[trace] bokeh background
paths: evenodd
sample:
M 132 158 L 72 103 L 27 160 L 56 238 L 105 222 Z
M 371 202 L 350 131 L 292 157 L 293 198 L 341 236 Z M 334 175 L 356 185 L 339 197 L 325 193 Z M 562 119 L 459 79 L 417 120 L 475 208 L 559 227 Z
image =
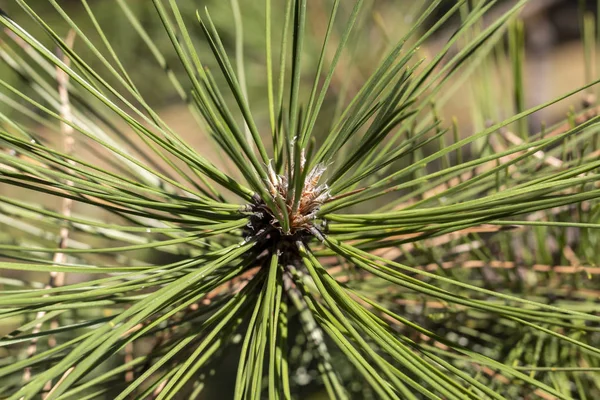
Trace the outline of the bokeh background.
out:
M 593 29 L 597 21 L 597 0 L 531 0 L 521 13 L 525 31 L 526 49 L 524 75 L 526 108 L 541 103 L 580 86 L 597 74 L 596 54 L 587 54 L 582 41 L 585 19 Z M 194 135 L 195 124 L 191 119 L 139 36 L 133 31 L 112 0 L 87 0 L 100 25 L 108 31 L 112 44 L 150 104 L 158 109 L 175 130 L 187 136 L 190 141 L 201 139 L 203 135 Z M 373 58 L 379 59 L 392 41 L 406 31 L 420 2 L 409 0 L 370 0 L 364 6 L 371 9 L 370 18 L 362 20 L 359 35 L 355 36 L 354 57 L 342 59 L 332 86 L 330 101 L 340 90 L 347 90 L 351 93 L 361 86 L 373 67 Z M 240 0 L 245 44 L 244 48 L 248 88 L 257 118 L 266 120 L 266 107 L 264 61 L 264 8 L 262 2 Z M 209 66 L 214 65 L 198 24 L 193 23 L 196 10 L 207 6 L 231 55 L 234 59 L 235 23 L 231 15 L 231 2 L 216 0 L 198 1 L 179 1 L 183 13 L 189 16 L 190 28 L 197 46 L 208 56 L 202 61 Z M 455 116 L 459 120 L 462 134 L 469 134 L 475 125 L 473 111 L 476 101 L 469 86 L 482 84 L 473 78 L 456 97 L 440 109 L 445 120 Z M 162 50 L 171 48 L 169 41 L 151 3 L 144 0 L 129 0 L 128 4 L 150 34 L 156 46 Z M 317 57 L 321 39 L 326 27 L 330 1 L 311 2 L 308 8 L 308 33 L 306 53 Z M 582 105 L 571 99 L 536 114 L 529 122 L 534 128 L 542 123 L 550 124 L 562 119 L 571 108 L 580 109 Z M 0 5 L 5 12 L 38 38 L 45 38 L 42 29 L 29 19 L 13 0 L 1 0 Z M 454 17 L 420 49 L 422 57 L 428 58 L 442 47 L 460 21 Z M 50 4 L 43 0 L 35 0 L 28 3 L 58 32 L 68 33 L 68 26 Z M 58 2 L 76 23 L 88 28 L 85 33 L 98 41 L 80 0 L 62 0 Z M 517 1 L 511 0 L 500 0 L 483 21 L 484 26 Z M 497 73 L 494 80 L 486 83 L 498 90 L 510 88 L 510 74 Z M 4 65 L 0 65 L 0 76 L 18 85 L 19 78 Z M 179 74 L 183 72 L 175 53 L 165 52 L 170 66 Z M 306 84 L 310 86 L 312 76 L 307 70 L 315 64 L 314 59 L 305 57 Z M 103 66 L 88 53 L 84 58 L 92 66 L 101 70 Z M 454 4 L 454 0 L 447 0 L 439 10 L 439 16 Z M 349 13 L 350 2 L 342 2 L 342 12 Z M 281 17 L 281 8 L 274 7 L 275 18 Z M 84 45 L 74 46 L 85 55 Z M 334 34 L 331 47 L 332 53 L 336 42 Z M 426 27 L 436 22 L 432 19 Z M 52 45 L 47 37 L 46 44 Z

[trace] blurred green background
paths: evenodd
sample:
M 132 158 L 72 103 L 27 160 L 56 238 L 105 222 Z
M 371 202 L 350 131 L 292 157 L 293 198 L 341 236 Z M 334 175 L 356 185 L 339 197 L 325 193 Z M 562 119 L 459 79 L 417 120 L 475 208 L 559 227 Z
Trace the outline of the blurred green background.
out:
M 535 105 L 582 85 L 586 80 L 584 48 L 581 41 L 583 10 L 594 16 L 597 0 L 532 0 L 521 13 L 526 33 L 525 88 L 526 106 Z M 150 104 L 160 110 L 168 122 L 173 122 L 175 129 L 186 136 L 191 125 L 189 116 L 180 112 L 183 106 L 167 80 L 138 35 L 133 30 L 113 0 L 87 0 L 99 23 L 109 34 L 109 38 L 117 53 Z M 371 11 L 364 14 L 351 45 L 353 56 L 342 59 L 332 85 L 328 105 L 333 106 L 336 94 L 346 85 L 350 94 L 358 89 L 388 46 L 406 30 L 420 3 L 409 0 L 379 0 L 365 2 L 364 8 Z M 264 6 L 262 1 L 240 0 L 245 42 L 244 49 L 248 89 L 257 119 L 265 121 L 266 99 L 264 39 Z M 200 53 L 207 56 L 201 61 L 210 67 L 214 65 L 195 17 L 196 10 L 207 7 L 217 26 L 231 57 L 234 58 L 235 25 L 230 2 L 217 0 L 199 1 L 178 1 Z M 164 52 L 170 67 L 179 74 L 183 72 L 180 64 L 152 4 L 143 0 L 130 0 L 126 2 L 149 33 L 155 45 Z M 313 57 L 304 57 L 304 73 L 307 89 L 312 82 L 311 68 L 316 64 L 316 59 L 326 24 L 331 1 L 310 2 L 308 9 L 306 54 Z M 472 90 L 464 89 L 456 99 L 443 108 L 442 115 L 447 119 L 452 116 L 458 117 L 463 135 L 469 133 L 474 123 Z M 14 1 L 2 0 L 0 6 L 14 20 L 51 48 L 52 44 L 41 28 L 29 19 Z M 58 2 L 75 22 L 94 40 L 98 38 L 80 0 L 62 0 Z M 68 25 L 47 1 L 35 0 L 28 3 L 51 26 L 58 32 L 68 33 Z M 455 17 L 421 48 L 422 57 L 429 58 L 439 50 L 459 22 Z M 549 124 L 563 118 L 570 107 L 577 108 L 581 105 L 568 101 L 543 111 L 530 121 L 539 127 L 541 120 Z M 105 68 L 76 40 L 75 48 L 89 64 L 101 72 Z M 503 0 L 498 3 L 482 23 L 487 24 L 515 1 Z M 274 1 L 274 18 L 275 44 L 278 37 L 278 23 L 282 17 L 282 7 Z M 3 78 L 18 84 L 19 78 L 0 62 L 0 73 Z M 351 2 L 342 2 L 340 22 L 350 12 Z M 335 52 L 335 45 L 342 28 L 341 22 L 331 41 L 331 52 Z M 501 86 L 507 82 L 499 75 L 490 85 Z M 439 10 L 439 16 L 455 2 L 448 0 Z M 597 69 L 593 59 L 591 69 Z

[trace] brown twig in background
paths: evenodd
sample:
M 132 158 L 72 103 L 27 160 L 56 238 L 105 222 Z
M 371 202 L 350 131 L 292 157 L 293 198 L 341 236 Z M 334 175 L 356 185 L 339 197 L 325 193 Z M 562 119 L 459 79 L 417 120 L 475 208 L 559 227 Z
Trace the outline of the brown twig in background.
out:
M 559 168 L 563 167 L 563 161 L 551 156 L 547 156 L 544 151 L 540 150 L 533 154 L 534 157 L 537 158 L 552 167 Z M 522 145 L 525 141 L 512 132 L 508 131 L 501 131 L 500 134 L 506 141 L 516 146 Z M 510 158 L 514 158 L 515 155 L 522 155 L 525 151 L 513 154 Z
M 498 226 L 485 224 L 478 226 L 463 229 L 430 239 L 424 240 L 424 245 L 431 247 L 435 247 L 443 245 L 466 236 L 473 233 L 496 233 L 507 228 L 504 226 Z M 378 249 L 372 252 L 376 255 L 391 260 L 396 259 L 404 253 L 413 251 L 417 249 L 413 243 L 405 243 L 402 249 L 395 247 L 390 247 Z M 421 235 L 421 233 L 413 233 L 415 234 L 400 235 L 397 237 L 390 237 L 390 239 L 395 240 L 407 239 L 413 237 L 417 237 Z M 477 241 L 473 241 L 469 243 L 472 248 L 481 244 Z
M 433 271 L 437 270 L 441 267 L 442 269 L 459 268 L 471 269 L 478 268 L 488 267 L 504 269 L 514 269 L 518 267 L 518 263 L 507 261 L 491 261 L 469 260 L 468 261 L 458 262 L 454 262 L 432 263 L 424 266 L 416 267 L 428 271 Z M 565 274 L 573 274 L 583 272 L 590 275 L 596 275 L 600 274 L 600 267 L 588 267 L 577 265 L 559 266 L 540 264 L 534 264 L 528 267 L 535 272 L 553 272 Z
M 64 71 L 57 67 L 56 70 L 56 76 L 58 87 L 58 91 L 61 104 L 60 111 L 60 115 L 66 121 L 72 121 L 72 116 L 68 91 L 68 85 L 69 77 Z M 65 154 L 69 155 L 73 152 L 74 142 L 73 135 L 73 128 L 65 122 L 61 122 L 61 130 L 63 137 L 63 145 Z M 48 282 L 45 288 L 59 287 L 64 285 L 65 276 L 64 272 L 51 271 Z M 65 225 L 60 229 L 58 247 L 62 249 L 66 248 L 69 236 L 69 230 Z M 65 197 L 62 198 L 61 213 L 66 217 L 70 217 L 72 208 L 72 199 Z M 53 255 L 53 263 L 56 265 L 64 264 L 66 260 L 66 253 L 58 252 Z M 68 47 L 72 48 L 76 36 L 74 30 L 69 30 L 65 42 Z M 28 357 L 33 356 L 37 350 L 37 338 L 34 338 L 29 345 L 27 352 Z M 31 367 L 26 367 L 23 376 L 23 381 L 26 382 L 31 379 Z M 56 345 L 56 341 L 53 336 L 49 336 L 48 341 L 48 345 L 52 347 Z M 59 325 L 57 319 L 51 321 L 50 329 L 56 329 Z M 50 380 L 43 388 L 51 393 L 52 384 Z M 36 314 L 36 319 L 40 319 L 44 317 L 47 312 L 41 311 Z M 34 328 L 32 333 L 37 333 L 41 331 L 42 323 L 40 323 Z M 63 55 L 62 58 L 64 63 L 68 66 L 70 62 L 69 58 Z M 72 187 L 73 181 L 67 181 L 66 184 Z
M 152 394 L 152 399 L 154 399 L 159 396 L 162 391 L 168 382 L 168 379 L 164 379 L 155 389 Z
M 74 369 L 76 367 L 72 366 L 74 367 L 70 367 L 62 376 L 57 383 L 57 384 L 52 387 L 45 397 L 47 397 L 51 395 L 56 389 L 67 377 Z
M 450 179 L 446 182 L 440 184 L 424 193 L 422 198 L 426 199 L 438 195 L 451 188 L 465 181 L 473 178 L 498 166 L 497 160 L 492 160 L 463 173 L 456 177 Z M 547 138 L 559 135 L 564 133 L 575 127 L 584 123 L 600 114 L 600 106 L 596 106 L 588 109 L 574 118 L 574 124 L 566 123 L 559 126 L 544 135 Z M 539 158 L 544 156 L 543 152 L 539 151 L 534 154 L 534 156 L 543 160 L 543 162 L 551 166 L 560 168 L 562 165 L 562 161 L 552 157 Z M 518 136 L 511 132 L 506 131 L 501 133 L 504 138 L 513 144 L 521 144 L 524 142 Z M 507 149 L 497 141 L 491 140 L 491 144 L 494 150 L 499 152 Z M 515 153 L 504 157 L 500 160 L 510 161 L 523 153 Z M 414 200 L 397 205 L 394 210 L 402 209 L 412 204 Z M 589 155 L 589 157 L 596 157 L 600 156 L 600 150 Z
M 580 125 L 597 116 L 600 115 L 600 106 L 596 106 L 587 109 L 583 112 L 574 118 L 574 125 L 570 122 L 563 123 L 553 130 L 545 135 L 545 137 L 551 137 L 556 136 L 562 134 L 579 125 Z
M 128 342 L 125 346 L 124 350 L 125 352 L 124 363 L 126 364 L 132 361 L 133 361 L 133 351 L 134 351 L 132 342 Z M 133 381 L 134 379 L 134 372 L 131 368 L 126 371 L 125 376 L 125 382 L 129 383 Z

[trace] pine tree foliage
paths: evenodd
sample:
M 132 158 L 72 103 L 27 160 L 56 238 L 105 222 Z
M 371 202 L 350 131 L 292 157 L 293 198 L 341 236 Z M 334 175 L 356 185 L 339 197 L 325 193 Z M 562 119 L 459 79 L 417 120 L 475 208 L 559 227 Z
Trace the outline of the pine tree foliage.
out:
M 528 109 L 524 101 L 524 32 L 518 15 L 528 0 L 497 9 L 494 1 L 412 2 L 402 31 L 387 29 L 368 0 L 315 2 L 300 0 L 228 3 L 227 19 L 194 1 L 150 0 L 144 7 L 162 27 L 150 33 L 129 1 L 114 0 L 114 20 L 127 26 L 155 73 L 144 79 L 119 53 L 119 37 L 96 17 L 96 3 L 80 0 L 86 18 L 74 18 L 58 0 L 47 0 L 67 30 L 55 28 L 33 0 L 13 0 L 25 12 L 17 18 L 1 13 L 0 59 L 12 72 L 0 78 L 0 328 L 0 397 L 10 399 L 173 399 L 186 398 L 285 399 L 321 396 L 337 399 L 600 399 L 600 317 L 597 304 L 600 255 L 600 119 L 594 107 L 572 112 L 555 126 L 534 126 L 530 116 L 563 100 L 576 104 L 595 92 L 593 70 L 582 88 Z M 168 125 L 150 100 L 157 92 L 182 104 L 197 123 L 192 132 L 179 132 Z M 438 113 L 447 103 L 466 101 L 468 91 L 478 103 L 473 112 L 474 134 L 456 121 L 443 121 Z M 594 20 L 586 17 L 584 45 L 590 55 L 595 47 Z M 421 47 L 433 38 L 447 37 L 436 53 L 425 55 Z M 25 16 L 38 25 L 34 34 L 23 28 Z M 204 146 L 192 146 L 188 139 L 204 135 Z M 491 84 L 498 75 L 510 78 L 499 88 Z

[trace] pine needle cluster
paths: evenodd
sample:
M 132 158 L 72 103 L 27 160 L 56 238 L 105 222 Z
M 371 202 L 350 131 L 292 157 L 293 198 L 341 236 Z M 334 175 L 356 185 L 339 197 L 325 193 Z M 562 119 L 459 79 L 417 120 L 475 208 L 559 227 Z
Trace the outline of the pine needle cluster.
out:
M 592 67 L 583 87 L 527 109 L 524 99 L 524 29 L 518 13 L 531 2 L 453 1 L 402 2 L 402 28 L 390 29 L 373 1 L 277 2 L 215 4 L 218 15 L 192 1 L 150 0 L 139 6 L 125 0 L 110 0 L 112 24 L 127 27 L 142 63 L 126 63 L 122 40 L 96 12 L 100 2 L 80 0 L 82 17 L 67 12 L 59 0 L 47 0 L 54 19 L 34 0 L 13 0 L 20 13 L 1 12 L 0 58 L 5 72 L 0 85 L 0 399 L 286 399 L 299 398 L 366 399 L 600 399 L 600 316 L 598 312 L 600 248 L 600 118 L 592 100 L 553 126 L 534 126 L 532 115 L 564 100 L 575 105 L 594 97 L 598 80 Z M 152 102 L 159 90 L 161 99 L 175 99 L 196 125 L 189 131 L 176 131 Z M 476 101 L 470 127 L 439 117 L 447 103 Z M 593 15 L 585 13 L 583 42 L 589 65 L 597 45 Z M 423 51 L 433 38 L 444 43 L 430 55 Z M 154 65 L 151 78 L 136 71 Z M 155 25 L 140 20 L 149 12 Z M 23 26 L 36 22 L 35 34 Z M 201 135 L 203 145 L 190 144 Z

